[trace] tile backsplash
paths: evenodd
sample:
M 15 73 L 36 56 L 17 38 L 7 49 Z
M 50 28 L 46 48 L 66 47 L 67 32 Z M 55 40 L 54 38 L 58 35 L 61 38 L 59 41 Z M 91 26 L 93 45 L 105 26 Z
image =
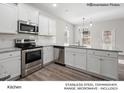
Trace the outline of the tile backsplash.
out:
M 37 36 L 38 35 L 21 34 L 11 35 L 5 34 L 0 34 L 0 48 L 3 48 L 14 47 L 14 39 L 18 39 L 19 38 L 24 39 L 22 38 L 27 39 L 35 39 L 36 40 L 36 44 L 39 45 L 48 45 L 46 44 L 50 45 L 48 44 L 53 44 L 53 37 Z

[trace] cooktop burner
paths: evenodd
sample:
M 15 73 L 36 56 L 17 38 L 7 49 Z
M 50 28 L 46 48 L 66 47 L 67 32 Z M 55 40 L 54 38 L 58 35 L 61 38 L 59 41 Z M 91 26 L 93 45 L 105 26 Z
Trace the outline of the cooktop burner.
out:
M 15 47 L 21 48 L 23 50 L 32 49 L 37 48 L 41 48 L 43 46 L 38 46 L 36 45 L 36 41 L 35 40 L 25 39 L 16 39 L 15 42 Z

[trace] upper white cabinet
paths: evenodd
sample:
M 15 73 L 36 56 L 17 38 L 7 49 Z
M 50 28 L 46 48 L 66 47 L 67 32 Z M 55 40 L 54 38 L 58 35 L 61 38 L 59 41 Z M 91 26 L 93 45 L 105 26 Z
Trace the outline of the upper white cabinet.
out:
M 36 9 L 26 4 L 18 4 L 18 10 L 19 16 L 19 20 L 29 21 L 33 23 L 38 24 L 38 20 L 39 18 L 38 19 L 39 15 L 39 11 Z
M 48 35 L 49 28 L 47 27 L 49 27 L 48 22 L 48 18 L 44 16 L 40 15 L 39 18 L 39 35 Z
M 52 19 L 49 19 L 49 34 L 52 35 L 56 35 L 56 21 Z
M 39 35 L 43 35 L 52 36 L 56 35 L 56 21 L 45 16 L 41 15 L 39 17 Z
M 5 33 L 16 34 L 17 32 L 17 7 L 13 5 L 7 4 L 0 4 L 0 33 Z

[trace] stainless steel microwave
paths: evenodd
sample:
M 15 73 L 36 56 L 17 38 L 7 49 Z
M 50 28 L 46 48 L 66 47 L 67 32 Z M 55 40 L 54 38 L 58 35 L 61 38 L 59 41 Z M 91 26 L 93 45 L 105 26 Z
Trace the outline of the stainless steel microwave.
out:
M 34 34 L 38 34 L 38 25 L 28 21 L 24 21 L 20 20 L 18 22 L 18 32 L 21 33 Z

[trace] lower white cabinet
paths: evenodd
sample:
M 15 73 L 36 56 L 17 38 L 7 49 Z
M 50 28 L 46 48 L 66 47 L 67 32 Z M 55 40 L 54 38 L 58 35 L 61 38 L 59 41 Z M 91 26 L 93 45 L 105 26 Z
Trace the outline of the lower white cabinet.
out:
M 89 52 L 88 50 L 87 61 L 87 71 L 95 73 L 109 78 L 118 80 L 118 63 L 117 54 L 114 52 L 108 52 L 110 53 L 103 51 L 98 51 L 90 50 Z
M 118 80 L 118 59 L 117 55 L 118 56 L 117 52 L 104 51 L 100 51 L 87 49 L 69 48 L 65 48 L 65 64 L 72 67 L 80 69 L 85 70 L 92 73 L 94 75 L 101 76 L 99 77 L 103 76 L 105 78 L 111 79 Z
M 118 79 L 118 60 L 116 58 L 112 58 L 104 57 L 103 58 L 101 62 L 101 75 L 109 77 L 114 79 Z
M 81 69 L 86 70 L 86 54 L 80 53 L 75 53 L 75 59 L 74 66 L 77 68 Z
M 5 79 L 8 80 L 12 80 L 17 77 L 21 75 L 21 54 L 20 56 L 21 52 L 19 51 L 14 51 L 16 52 L 4 53 L 0 54 L 0 56 L 4 56 L 3 55 L 7 57 L 5 58 L 6 57 L 1 57 L 0 62 L 0 77 L 1 79 L 6 77 L 9 76 L 11 77 Z M 18 55 L 15 55 L 16 54 Z
M 73 67 L 81 69 L 86 70 L 86 53 L 85 53 L 80 49 L 75 49 L 73 52 L 73 49 L 65 48 L 65 64 Z M 81 53 L 81 51 L 82 51 L 82 52 Z
M 65 64 L 70 66 L 74 66 L 74 56 L 72 52 L 66 51 L 65 54 Z
M 88 55 L 87 58 L 87 71 L 95 73 L 100 74 L 100 61 L 98 56 L 90 55 Z
M 43 49 L 43 63 L 44 65 L 54 60 L 53 51 L 53 46 L 44 46 Z

